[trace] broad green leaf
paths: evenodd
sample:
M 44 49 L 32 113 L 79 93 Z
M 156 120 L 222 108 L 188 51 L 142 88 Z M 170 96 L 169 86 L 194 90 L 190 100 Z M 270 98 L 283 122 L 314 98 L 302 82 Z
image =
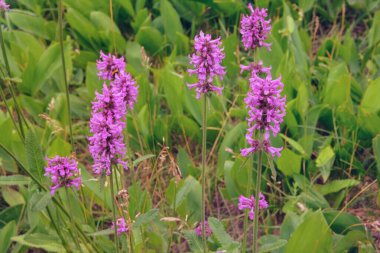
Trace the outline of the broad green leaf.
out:
M 32 129 L 31 129 L 27 132 L 25 140 L 25 146 L 27 157 L 30 172 L 39 178 L 39 181 L 43 179 L 44 170 L 44 166 L 45 164 L 40 145 L 39 141 L 36 136 Z
M 144 48 L 149 54 L 154 56 L 160 52 L 163 46 L 163 39 L 161 34 L 156 28 L 150 27 L 144 26 L 146 27 L 141 27 L 137 34 L 136 35 L 136 40 L 140 45 L 144 47 Z
M 163 22 L 165 33 L 168 37 L 169 41 L 173 43 L 175 43 L 177 39 L 177 33 L 182 34 L 183 34 L 183 30 L 179 15 L 168 0 L 161 0 L 160 5 L 160 11 Z
M 345 64 L 342 63 L 335 66 L 331 69 L 326 83 L 324 89 L 324 102 L 332 106 L 336 107 L 343 104 L 351 105 L 351 76 Z
M 287 142 L 297 151 L 302 155 L 305 155 L 305 151 L 301 145 L 296 141 L 282 134 L 279 135 Z
M 24 205 L 17 205 L 10 207 L 6 208 L 0 212 L 0 228 L 4 227 L 4 225 L 13 220 L 17 222 L 19 221 L 21 213 L 24 208 Z
M 316 160 L 316 164 L 319 169 L 320 169 L 323 180 L 326 182 L 330 175 L 332 167 L 334 163 L 335 159 L 335 153 L 331 146 L 326 146 L 326 147 L 322 149 L 318 156 Z
M 366 232 L 366 229 L 363 223 L 359 218 L 352 214 L 335 210 L 328 210 L 323 212 L 323 214 L 327 222 L 331 228 L 335 233 L 342 234 L 346 234 L 350 231 L 358 230 L 364 233 Z
M 10 18 L 11 22 L 24 31 L 29 32 L 40 37 L 44 39 L 50 40 L 54 40 L 57 24 L 51 21 L 47 21 L 41 17 L 39 17 L 35 14 L 31 12 L 19 10 L 13 10 L 7 14 Z
M 31 179 L 29 177 L 21 175 L 12 175 L 10 176 L 0 176 L 0 186 L 17 185 L 28 185 L 31 181 Z
M 148 224 L 154 222 L 152 221 L 158 217 L 158 209 L 152 209 L 147 212 L 138 216 L 133 224 L 133 228 L 136 229 L 140 227 Z
M 299 0 L 299 5 L 303 12 L 306 12 L 310 10 L 313 6 L 315 2 L 315 0 Z
M 377 135 L 372 141 L 372 145 L 374 154 L 377 167 L 377 178 L 379 186 L 380 184 L 380 135 Z
M 322 211 L 318 211 L 313 213 L 309 213 L 305 218 L 303 222 L 297 228 L 291 236 L 285 249 L 285 253 L 318 253 L 323 252 L 328 253 L 332 252 L 332 233 L 321 212 Z
M 226 232 L 224 227 L 222 223 L 217 219 L 213 217 L 209 217 L 208 220 L 209 225 L 212 231 L 213 235 L 222 246 L 223 249 L 228 251 L 229 252 L 235 252 L 239 248 L 240 244 L 232 239 L 230 235 Z
M 235 126 L 225 134 L 225 136 L 220 146 L 218 153 L 218 159 L 217 163 L 218 173 L 219 176 L 222 172 L 223 173 L 225 161 L 232 155 L 226 151 L 227 147 L 232 149 L 234 144 L 239 141 L 239 139 L 243 136 L 245 131 L 246 131 L 246 123 L 242 122 Z
M 351 248 L 357 246 L 359 246 L 359 242 L 363 242 L 367 241 L 367 235 L 361 231 L 355 230 L 354 231 L 350 231 L 343 237 L 337 240 L 334 244 L 334 252 L 345 252 Z
M 287 244 L 287 240 L 283 239 L 281 239 L 275 238 L 277 239 L 270 241 L 272 242 L 267 242 L 260 245 L 259 249 L 259 253 L 274 252 L 274 251 L 282 248 Z M 262 239 L 261 237 L 260 240 Z
M 93 99 L 95 96 L 96 92 L 102 93 L 102 81 L 100 80 L 99 79 L 97 75 L 97 70 L 96 63 L 92 62 L 90 62 L 87 64 L 86 71 L 86 85 L 88 92 L 88 96 L 89 100 L 93 100 Z
M 31 234 L 16 236 L 12 237 L 12 240 L 22 245 L 35 248 L 43 249 L 47 251 L 59 252 L 63 252 L 65 250 L 63 246 L 60 243 L 60 239 L 54 236 L 46 234 L 34 233 L 35 234 Z
M 195 232 L 196 231 L 191 230 L 189 231 L 184 231 L 184 235 L 187 240 L 188 243 L 193 253 L 199 253 L 203 252 L 203 245 L 201 240 Z
M 144 155 L 140 157 L 133 161 L 133 166 L 135 167 L 140 163 L 143 161 L 147 160 L 156 156 L 153 154 L 146 154 L 148 155 Z
M 380 11 L 377 11 L 373 19 L 371 28 L 370 29 L 368 35 L 369 47 L 373 47 L 373 46 L 377 45 L 380 40 Z
M 31 208 L 32 211 L 41 211 L 46 208 L 47 205 L 51 202 L 52 198 L 51 193 L 49 192 L 43 192 L 45 193 L 40 192 L 36 192 L 32 197 L 30 200 Z
M 12 221 L 8 223 L 0 230 L 0 252 L 10 252 L 8 250 L 11 244 L 11 239 L 16 233 L 16 222 L 14 221 Z
M 362 127 L 368 130 L 374 134 L 378 134 L 380 130 L 380 118 L 378 114 L 380 107 L 380 103 L 375 94 L 379 94 L 380 90 L 380 78 L 377 79 L 370 81 L 361 101 L 359 113 L 359 121 Z
M 281 155 L 277 160 L 276 162 L 278 167 L 280 171 L 284 173 L 284 175 L 289 176 L 300 173 L 302 156 L 298 155 L 287 148 L 281 151 Z
M 323 185 L 315 184 L 313 187 L 319 192 L 324 195 L 330 194 L 331 193 L 335 193 L 340 191 L 343 189 L 358 185 L 360 182 L 360 181 L 353 179 L 345 179 L 341 180 L 334 180 Z
M 25 205 L 25 200 L 22 194 L 8 186 L 9 187 L 3 187 L 2 191 L 3 199 L 7 202 L 9 206 L 24 205 Z

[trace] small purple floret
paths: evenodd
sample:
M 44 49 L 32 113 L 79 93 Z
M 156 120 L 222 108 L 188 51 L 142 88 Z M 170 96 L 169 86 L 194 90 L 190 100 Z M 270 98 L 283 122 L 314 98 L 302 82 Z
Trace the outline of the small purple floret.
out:
M 267 16 L 267 10 L 263 8 L 264 9 L 255 8 L 254 10 L 251 4 L 248 5 L 250 11 L 250 15 L 242 15 L 241 23 L 240 32 L 242 36 L 242 40 L 245 50 L 253 49 L 254 50 L 259 47 L 266 47 L 269 51 L 271 44 L 263 42 L 266 40 L 271 29 L 270 20 L 266 20 Z
M 0 11 L 5 11 L 9 10 L 9 6 L 10 8 L 9 4 L 7 4 L 4 0 L 0 0 Z
M 110 53 L 107 55 L 100 51 L 100 55 L 101 59 L 97 60 L 97 64 L 98 74 L 99 78 L 105 80 L 113 80 L 116 74 L 120 73 L 125 71 L 125 68 L 126 64 L 123 57 L 119 58 L 115 56 L 110 54 Z
M 46 158 L 47 163 L 47 167 L 45 167 L 45 176 L 50 176 L 53 185 L 50 187 L 51 192 L 52 197 L 58 188 L 65 187 L 69 187 L 73 186 L 79 189 L 81 182 L 81 177 L 78 169 L 76 159 L 72 158 L 56 156 L 53 158 Z
M 212 231 L 207 221 L 205 219 L 204 223 L 205 229 L 205 236 L 207 237 L 211 236 L 212 232 Z M 201 221 L 195 229 L 195 233 L 200 237 L 202 237 L 202 223 Z
M 221 38 L 212 39 L 210 34 L 204 34 L 201 30 L 200 34 L 195 36 L 194 43 L 195 52 L 191 56 L 189 55 L 190 64 L 192 64 L 195 69 L 188 69 L 189 75 L 196 75 L 198 78 L 198 82 L 193 84 L 188 84 L 188 88 L 195 88 L 197 93 L 196 98 L 199 99 L 202 93 L 207 94 L 211 92 L 215 92 L 220 95 L 224 87 L 218 87 L 213 85 L 213 78 L 217 76 L 222 80 L 225 73 L 225 68 L 221 65 L 222 61 L 225 56 L 222 49 L 220 48 L 221 42 Z
M 242 194 L 239 198 L 238 209 L 241 210 L 248 209 L 249 211 L 249 219 L 253 220 L 254 218 L 255 212 L 254 214 L 255 204 L 255 197 L 252 195 L 250 198 L 244 197 Z M 259 197 L 259 210 L 261 209 L 265 209 L 269 206 L 266 200 L 264 195 L 260 192 Z
M 124 219 L 125 218 L 120 218 L 116 220 L 117 231 L 117 235 L 119 235 L 123 233 L 126 233 L 128 230 L 129 229 L 127 224 Z M 113 230 L 115 225 L 113 221 L 112 223 L 112 228 Z

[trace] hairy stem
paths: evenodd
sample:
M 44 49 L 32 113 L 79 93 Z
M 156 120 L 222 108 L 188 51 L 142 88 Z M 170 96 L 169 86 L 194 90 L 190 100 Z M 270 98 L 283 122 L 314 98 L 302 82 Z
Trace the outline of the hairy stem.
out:
M 244 224 L 243 231 L 244 229 L 243 239 L 242 252 L 244 253 L 246 252 L 247 244 L 247 239 L 248 221 L 248 216 L 249 210 L 245 210 L 244 220 Z M 249 198 L 251 194 L 252 180 L 252 169 L 251 169 L 248 170 L 248 182 L 246 192 L 246 197 L 248 197 Z M 252 153 L 252 157 L 253 167 L 254 165 L 254 156 Z
M 201 208 L 201 218 L 202 236 L 203 248 L 204 252 L 207 252 L 207 245 L 205 233 L 205 202 L 205 187 L 206 161 L 207 157 L 206 156 L 206 149 L 207 127 L 207 96 L 208 95 L 204 94 L 203 107 L 202 131 L 202 177 L 202 190 L 201 203 L 202 207 Z
M 69 92 L 69 86 L 67 78 L 67 74 L 65 62 L 63 36 L 63 14 L 64 10 L 63 7 L 62 0 L 59 0 L 58 12 L 59 12 L 58 16 L 59 34 L 59 39 L 61 55 L 62 64 L 64 76 L 66 99 L 68 113 L 68 117 L 70 136 L 70 140 L 72 148 L 75 151 L 74 143 L 72 126 L 71 111 L 70 101 Z
M 111 174 L 115 173 L 115 168 L 112 168 L 110 178 L 110 183 L 112 207 L 113 218 L 114 226 L 115 245 L 115 247 L 116 252 L 119 252 L 119 247 L 117 231 L 117 224 L 116 215 L 116 211 L 115 204 L 116 206 L 114 195 L 115 197 L 113 183 L 113 175 Z
M 262 163 L 262 159 L 263 153 L 262 149 L 259 149 L 258 154 L 258 158 L 257 177 L 256 182 L 255 199 L 254 218 L 254 224 L 253 243 L 253 252 L 256 253 L 258 252 L 258 240 L 257 242 L 258 236 L 258 231 L 259 223 L 258 225 L 259 219 L 259 197 L 261 185 L 261 181 Z

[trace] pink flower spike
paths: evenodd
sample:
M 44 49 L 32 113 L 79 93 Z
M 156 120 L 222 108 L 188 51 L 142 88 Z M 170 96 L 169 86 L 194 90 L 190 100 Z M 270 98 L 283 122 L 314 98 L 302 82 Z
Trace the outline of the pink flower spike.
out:
M 207 237 L 211 236 L 212 232 L 212 231 L 207 221 L 205 220 L 204 224 L 205 228 L 205 236 Z M 202 237 L 202 223 L 201 221 L 195 229 L 195 233 L 200 237 Z
M 0 0 L 0 11 L 5 11 L 9 10 L 10 5 L 5 2 L 4 0 Z

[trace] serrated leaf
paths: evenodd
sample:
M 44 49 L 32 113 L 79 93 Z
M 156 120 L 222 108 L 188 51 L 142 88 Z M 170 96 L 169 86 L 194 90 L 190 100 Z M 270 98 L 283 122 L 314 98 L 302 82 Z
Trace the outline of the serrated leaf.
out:
M 184 235 L 187 240 L 190 247 L 192 251 L 196 253 L 203 252 L 203 245 L 201 240 L 197 235 L 195 232 L 196 231 L 190 230 L 192 231 L 186 231 L 185 230 Z
M 142 226 L 147 225 L 147 224 L 152 222 L 154 219 L 158 217 L 158 209 L 152 209 L 147 212 L 138 216 L 132 226 L 133 226 L 134 229 L 136 229 Z
M 267 243 L 260 246 L 259 253 L 271 252 L 275 250 L 279 249 L 283 247 L 287 244 L 287 240 L 283 239 L 277 239 L 275 242 Z
M 32 211 L 40 211 L 46 208 L 46 207 L 51 201 L 52 197 L 50 192 L 47 192 L 43 193 L 35 193 L 30 201 L 30 203 L 32 206 Z
M 37 175 L 40 180 L 44 179 L 43 178 L 44 159 L 42 153 L 39 142 L 33 130 L 29 130 L 26 135 L 25 140 L 25 146 L 27 158 L 28 163 L 30 172 L 35 175 Z
M 228 250 L 228 252 L 233 252 L 233 251 L 238 249 L 240 245 L 238 242 L 234 241 L 226 231 L 222 223 L 217 219 L 213 217 L 209 217 L 208 220 L 209 225 L 212 231 L 213 236 L 214 236 L 221 245 L 224 250 Z

